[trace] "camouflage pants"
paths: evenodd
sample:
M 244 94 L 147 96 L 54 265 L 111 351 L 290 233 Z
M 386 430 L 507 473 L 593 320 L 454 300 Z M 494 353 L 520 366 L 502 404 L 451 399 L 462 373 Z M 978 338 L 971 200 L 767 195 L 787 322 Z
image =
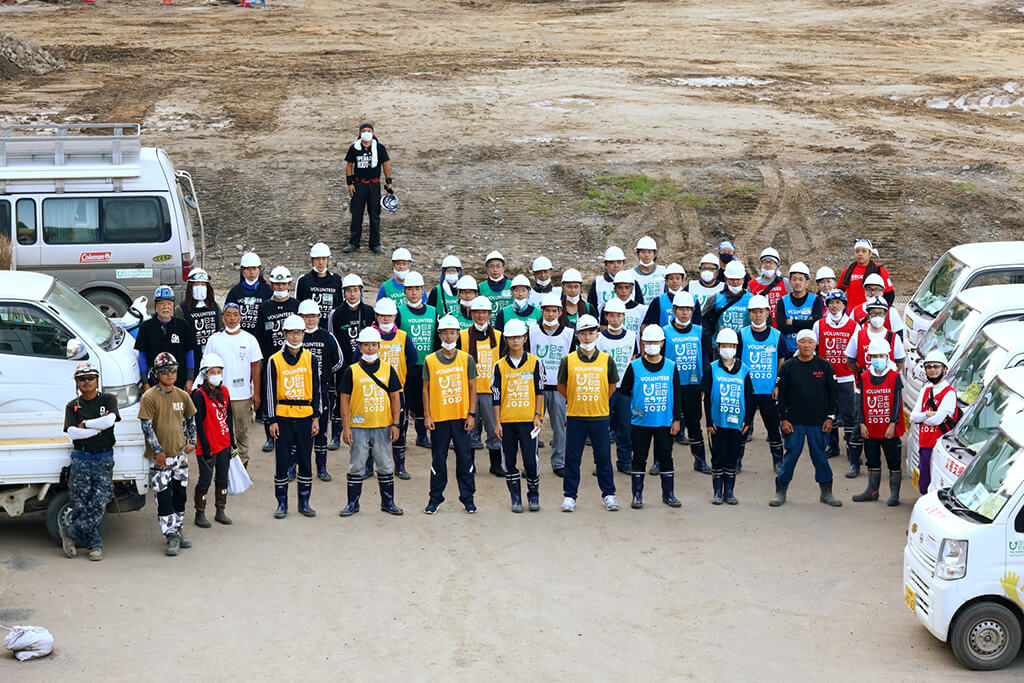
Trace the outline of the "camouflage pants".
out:
M 68 514 L 66 530 L 71 539 L 78 545 L 91 549 L 102 547 L 102 543 L 99 533 L 99 526 L 103 518 L 107 504 L 113 497 L 113 485 L 112 476 L 114 461 L 112 456 L 99 459 L 72 458 L 69 476 L 70 509 Z
M 173 457 L 166 457 L 166 467 L 162 469 L 152 466 L 150 470 L 151 480 L 151 485 L 156 497 L 158 518 L 162 534 L 166 536 L 180 533 L 183 521 L 187 498 L 188 470 L 188 459 L 185 452 Z

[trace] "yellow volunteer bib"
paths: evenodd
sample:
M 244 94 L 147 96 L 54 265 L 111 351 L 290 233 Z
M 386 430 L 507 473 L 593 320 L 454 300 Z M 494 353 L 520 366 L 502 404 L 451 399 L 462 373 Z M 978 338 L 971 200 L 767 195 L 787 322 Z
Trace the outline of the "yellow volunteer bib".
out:
M 275 412 L 278 416 L 288 418 L 303 418 L 312 416 L 313 382 L 311 355 L 307 349 L 301 349 L 298 361 L 293 366 L 284 359 L 283 351 L 279 351 L 272 356 L 276 375 L 276 398 Z
M 405 331 L 401 330 L 396 330 L 394 338 L 389 341 L 381 340 L 379 353 L 381 360 L 391 365 L 395 370 L 400 382 L 404 388 L 407 371 L 406 359 L 404 351 L 407 335 Z
M 571 353 L 568 357 L 567 400 L 567 416 L 578 417 L 607 417 L 609 413 L 609 386 L 607 373 L 609 358 L 605 352 L 599 351 L 595 359 L 589 363 L 581 360 L 577 352 Z
M 537 403 L 534 376 L 538 360 L 536 356 L 527 353 L 523 364 L 518 368 L 513 368 L 505 356 L 497 362 L 501 377 L 501 391 L 500 418 L 502 422 L 532 422 L 536 413 L 543 412 L 541 404 Z
M 457 350 L 455 359 L 446 365 L 439 360 L 440 350 L 426 357 L 424 378 L 429 380 L 429 398 L 431 418 L 436 422 L 459 419 L 465 419 L 470 411 L 469 400 L 468 355 L 465 351 Z
M 351 366 L 353 384 L 350 399 L 350 415 L 349 426 L 355 428 L 373 428 L 386 427 L 392 424 L 391 406 L 389 393 L 379 386 L 360 363 L 356 363 Z M 390 366 L 382 361 L 375 375 L 384 386 L 388 385 Z
M 500 331 L 494 330 L 495 344 L 491 347 L 487 338 L 477 341 L 476 369 L 477 373 L 476 381 L 478 394 L 490 393 L 494 366 L 498 359 L 498 351 L 500 347 L 501 335 Z M 468 353 L 470 340 L 469 336 L 471 332 L 475 332 L 475 328 L 461 330 L 461 349 Z

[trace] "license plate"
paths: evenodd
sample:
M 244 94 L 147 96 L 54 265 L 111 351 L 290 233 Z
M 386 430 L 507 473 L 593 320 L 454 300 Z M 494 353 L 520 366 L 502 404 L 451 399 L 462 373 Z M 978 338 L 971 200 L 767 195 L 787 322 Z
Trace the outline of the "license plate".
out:
M 908 315 L 906 315 L 905 318 L 905 324 L 908 331 L 914 329 L 914 326 L 912 318 Z
M 915 594 L 913 590 L 909 585 L 905 585 L 905 603 L 907 607 L 911 612 L 915 612 Z
M 903 421 L 904 425 L 906 425 L 910 424 L 909 417 L 910 419 L 910 411 L 905 408 L 903 408 Z
M 912 472 L 912 486 L 917 490 L 919 482 L 920 474 L 919 470 L 915 467 Z

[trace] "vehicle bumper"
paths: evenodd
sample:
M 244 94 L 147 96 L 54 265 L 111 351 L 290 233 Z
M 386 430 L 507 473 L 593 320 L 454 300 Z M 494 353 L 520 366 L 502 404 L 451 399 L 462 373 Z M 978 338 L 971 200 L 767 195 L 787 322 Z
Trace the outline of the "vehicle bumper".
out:
M 911 547 L 909 542 L 904 551 L 904 595 L 905 603 L 934 637 L 942 641 L 946 641 L 950 622 L 961 602 L 952 582 L 938 581 L 932 575 L 932 571 Z

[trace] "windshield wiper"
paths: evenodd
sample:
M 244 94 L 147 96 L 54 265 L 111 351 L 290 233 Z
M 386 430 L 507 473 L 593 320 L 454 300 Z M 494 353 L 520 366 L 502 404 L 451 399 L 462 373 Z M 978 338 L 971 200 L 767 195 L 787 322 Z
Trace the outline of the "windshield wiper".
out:
M 951 512 L 958 513 L 985 524 L 990 524 L 992 520 L 966 506 L 956 497 L 951 488 L 943 488 L 938 491 L 937 495 L 939 498 Z

